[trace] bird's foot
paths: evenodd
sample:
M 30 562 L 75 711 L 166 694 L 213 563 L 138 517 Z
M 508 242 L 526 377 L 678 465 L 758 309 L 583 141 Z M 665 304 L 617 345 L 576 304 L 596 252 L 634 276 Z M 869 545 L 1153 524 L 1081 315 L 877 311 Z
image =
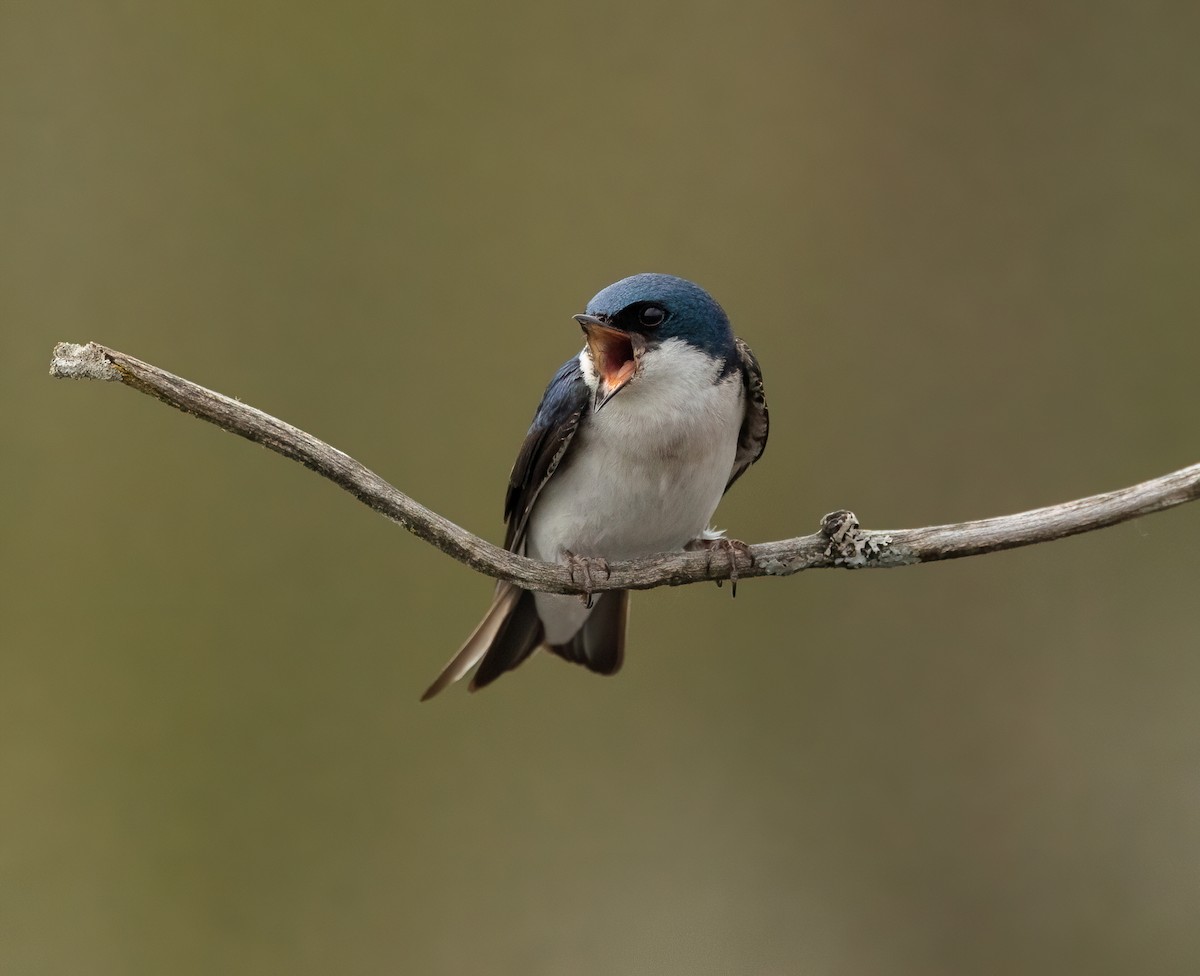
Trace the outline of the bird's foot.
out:
M 600 557 L 587 557 L 578 555 L 568 550 L 564 550 L 563 554 L 573 584 L 583 587 L 584 592 L 580 594 L 580 598 L 587 609 L 591 609 L 594 603 L 592 590 L 594 583 L 594 571 L 600 571 L 607 580 L 611 576 L 608 562 Z
M 703 551 L 707 553 L 706 569 L 711 571 L 713 553 L 719 551 L 724 553 L 729 564 L 729 575 L 732 595 L 735 599 L 740 568 L 753 568 L 755 561 L 751 546 L 739 540 L 726 538 L 722 536 L 712 537 L 705 535 L 688 543 L 685 549 L 691 551 Z M 722 580 L 716 580 L 716 585 L 721 588 Z

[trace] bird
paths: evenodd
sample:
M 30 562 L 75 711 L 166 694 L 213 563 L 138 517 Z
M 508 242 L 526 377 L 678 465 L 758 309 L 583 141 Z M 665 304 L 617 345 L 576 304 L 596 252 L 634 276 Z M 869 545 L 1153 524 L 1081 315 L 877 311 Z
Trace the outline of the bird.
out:
M 687 279 L 665 274 L 641 272 L 603 288 L 574 319 L 585 334 L 583 350 L 561 366 L 547 387 L 510 473 L 504 508 L 507 550 L 542 560 L 567 563 L 590 583 L 592 567 L 607 568 L 607 563 L 685 548 L 746 547 L 707 526 L 724 493 L 765 451 L 769 422 L 761 369 L 748 344 L 735 336 L 726 313 L 707 291 Z M 476 668 L 469 687 L 476 691 L 522 663 L 539 647 L 599 674 L 615 674 L 623 663 L 629 591 L 609 590 L 585 597 L 529 591 L 500 580 L 486 615 L 423 695 L 425 701 Z

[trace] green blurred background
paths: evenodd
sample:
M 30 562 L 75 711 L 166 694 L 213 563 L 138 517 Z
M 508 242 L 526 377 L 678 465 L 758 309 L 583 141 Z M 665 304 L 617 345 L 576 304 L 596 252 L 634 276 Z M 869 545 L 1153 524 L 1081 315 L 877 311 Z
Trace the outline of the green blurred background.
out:
M 1200 14 L 1195 4 L 737 3 L 522 4 L 7 2 L 0 6 L 0 327 L 3 331 L 0 718 L 0 972 L 7 974 L 789 974 L 1194 973 L 1200 970 L 1200 505 L 1023 552 L 885 573 L 817 573 L 743 585 L 736 602 L 710 585 L 637 595 L 625 672 L 606 681 L 542 656 L 476 697 L 459 688 L 424 706 L 416 698 L 487 606 L 490 585 L 295 465 L 123 389 L 46 378 L 52 343 L 97 339 L 289 419 L 353 454 L 422 502 L 496 540 L 505 475 L 546 379 L 581 343 L 571 316 L 604 284 L 645 269 L 694 277 L 716 294 L 764 364 L 774 426 L 767 456 L 729 496 L 716 521 L 751 542 L 810 532 L 824 511 L 850 506 L 872 527 L 928 524 L 1010 512 L 1121 486 L 1200 460 L 1196 373 L 1200 352 Z

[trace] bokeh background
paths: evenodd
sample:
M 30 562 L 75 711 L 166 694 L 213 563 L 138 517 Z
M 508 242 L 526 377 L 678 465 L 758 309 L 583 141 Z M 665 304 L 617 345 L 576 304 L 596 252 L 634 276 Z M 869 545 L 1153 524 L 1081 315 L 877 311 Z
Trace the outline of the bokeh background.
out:
M 710 585 L 636 595 L 626 670 L 606 681 L 542 656 L 475 697 L 458 688 L 423 706 L 416 697 L 487 606 L 490 585 L 299 467 L 119 387 L 51 381 L 45 374 L 54 341 L 97 339 L 259 406 L 321 435 L 457 522 L 497 540 L 504 478 L 546 379 L 581 343 L 571 316 L 605 283 L 644 269 L 685 274 L 714 292 L 764 363 L 774 426 L 767 456 L 726 499 L 717 522 L 750 542 L 810 532 L 824 511 L 850 506 L 872 527 L 919 525 L 1011 512 L 1129 484 L 1199 460 L 1200 16 L 1194 3 L 610 3 L 10 2 L 0 5 L 0 433 L 0 970 L 6 974 L 821 974 L 1194 973 L 1200 970 L 1200 505 L 1026 551 L 886 573 L 816 573 L 743 585 L 736 601 Z

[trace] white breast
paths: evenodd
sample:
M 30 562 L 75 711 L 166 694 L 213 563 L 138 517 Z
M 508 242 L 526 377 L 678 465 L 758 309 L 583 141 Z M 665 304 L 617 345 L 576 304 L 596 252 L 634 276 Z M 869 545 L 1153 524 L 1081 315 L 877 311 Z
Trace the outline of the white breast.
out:
M 644 357 L 638 377 L 581 425 L 564 464 L 544 488 L 530 516 L 526 546 L 529 556 L 558 561 L 565 551 L 617 561 L 680 548 L 703 532 L 720 500 L 731 471 L 743 414 L 741 373 L 735 372 L 717 382 L 719 369 L 706 355 L 680 340 L 670 339 Z M 572 637 L 587 615 L 578 599 L 536 595 L 548 642 L 560 643 Z M 585 352 L 580 356 L 586 382 L 595 390 L 595 376 Z

